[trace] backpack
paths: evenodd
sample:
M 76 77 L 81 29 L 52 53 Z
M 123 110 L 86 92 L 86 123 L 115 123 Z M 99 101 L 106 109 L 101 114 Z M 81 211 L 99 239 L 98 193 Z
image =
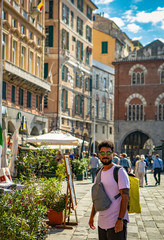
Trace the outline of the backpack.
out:
M 130 213 L 141 213 L 140 197 L 139 192 L 139 179 L 134 176 L 133 174 L 129 173 L 128 173 L 130 185 L 129 194 L 128 213 L 129 212 Z M 115 166 L 113 173 L 114 178 L 117 183 L 118 183 L 118 172 L 121 167 L 119 166 Z

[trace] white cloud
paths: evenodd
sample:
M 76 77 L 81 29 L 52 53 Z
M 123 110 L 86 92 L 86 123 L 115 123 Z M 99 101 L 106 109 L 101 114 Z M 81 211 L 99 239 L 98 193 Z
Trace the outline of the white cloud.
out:
M 131 40 L 141 40 L 142 38 L 142 36 L 138 37 L 135 37 Z
M 117 26 L 121 28 L 122 27 L 126 24 L 124 22 L 121 18 L 115 17 L 114 18 L 110 18 L 110 20 L 114 21 L 117 25 Z
M 110 18 L 108 13 L 104 13 L 104 17 L 108 19 Z
M 106 4 L 113 2 L 115 0 L 96 0 L 95 3 L 95 4 L 99 5 Z
M 130 32 L 136 33 L 140 31 L 138 30 L 141 30 L 141 27 L 133 23 L 132 24 L 128 24 L 127 26 L 127 30 Z
M 150 23 L 154 24 L 154 25 L 163 21 L 164 21 L 164 8 L 158 7 L 155 11 L 149 12 L 142 11 L 137 13 L 134 17 L 134 14 L 132 10 L 130 10 L 126 11 L 124 15 L 124 19 L 127 19 L 125 20 L 131 23 L 137 22 L 142 23 Z
M 162 21 L 161 28 L 162 29 L 164 30 L 164 21 Z

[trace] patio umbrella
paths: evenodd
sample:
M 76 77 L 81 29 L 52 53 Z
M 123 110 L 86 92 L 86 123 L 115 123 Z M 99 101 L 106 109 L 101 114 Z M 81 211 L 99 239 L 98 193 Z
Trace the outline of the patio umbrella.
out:
M 6 154 L 7 154 L 7 135 L 6 130 L 7 129 L 3 130 L 3 144 L 2 153 L 1 162 L 1 166 L 2 168 L 7 167 L 8 167 L 8 162 Z
M 27 142 L 41 144 L 41 145 L 46 144 L 51 145 L 49 144 L 56 145 L 68 145 L 79 146 L 80 144 L 80 143 L 79 139 L 69 134 L 63 133 L 60 131 L 52 131 L 46 134 L 41 135 L 33 137 L 27 139 Z
M 12 147 L 12 156 L 10 161 L 9 168 L 11 175 L 12 176 L 16 176 L 15 165 L 15 161 L 17 157 L 18 143 L 18 132 L 16 129 L 15 131 L 12 138 L 13 142 Z

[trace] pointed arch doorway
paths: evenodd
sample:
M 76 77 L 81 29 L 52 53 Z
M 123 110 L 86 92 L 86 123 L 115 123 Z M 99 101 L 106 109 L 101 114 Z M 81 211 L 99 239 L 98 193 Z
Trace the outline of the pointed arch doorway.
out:
M 150 137 L 146 134 L 142 132 L 138 131 L 135 131 L 126 136 L 122 144 L 121 150 L 122 152 L 126 152 L 127 154 L 130 158 L 132 160 L 134 159 L 136 155 L 140 155 L 142 154 L 147 155 L 145 154 L 150 154 L 152 149 L 153 149 L 153 143 Z

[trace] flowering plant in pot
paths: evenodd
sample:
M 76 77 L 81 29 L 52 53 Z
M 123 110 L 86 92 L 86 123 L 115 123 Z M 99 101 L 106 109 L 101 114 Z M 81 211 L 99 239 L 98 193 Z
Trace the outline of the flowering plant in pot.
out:
M 60 182 L 53 178 L 52 178 L 42 182 L 40 191 L 40 195 L 41 203 L 48 208 L 47 213 L 49 220 L 50 225 L 62 224 L 63 220 L 63 210 L 65 209 L 66 199 L 66 194 L 62 193 L 62 182 Z

